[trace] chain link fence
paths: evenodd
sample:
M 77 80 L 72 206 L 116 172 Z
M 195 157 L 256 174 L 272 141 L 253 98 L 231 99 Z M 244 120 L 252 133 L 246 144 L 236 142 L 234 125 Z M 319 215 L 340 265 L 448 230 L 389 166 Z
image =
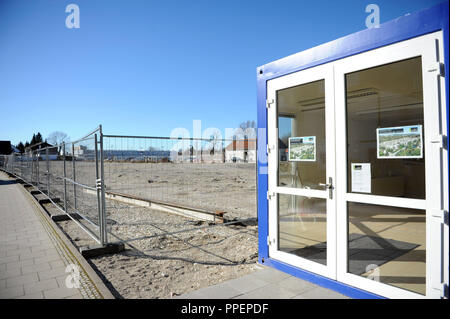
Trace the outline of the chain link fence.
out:
M 256 220 L 256 140 L 248 139 L 204 139 L 134 136 L 104 135 L 100 127 L 79 140 L 54 146 L 43 143 L 32 147 L 23 154 L 16 154 L 0 157 L 0 168 L 34 186 L 40 193 L 74 221 L 98 243 L 104 245 L 108 242 L 108 233 L 117 238 L 114 234 L 119 235 L 128 240 L 149 234 L 148 224 L 156 222 L 148 210 L 134 203 L 139 201 L 208 212 L 225 214 L 227 221 Z M 161 219 L 162 224 L 169 223 L 169 219 Z
M 106 192 L 129 195 L 134 198 L 214 212 L 223 212 L 230 218 L 243 218 L 256 217 L 256 140 L 209 139 L 123 136 L 104 135 L 104 160 Z
M 24 154 L 14 154 L 0 157 L 0 168 L 24 181 L 24 183 L 34 186 L 40 192 L 39 196 L 48 200 L 56 206 L 62 213 L 67 215 L 94 239 L 98 244 L 105 245 L 108 241 L 107 236 L 105 212 L 104 191 L 102 173 L 102 136 L 101 126 L 83 138 L 79 140 L 54 146 L 46 143 L 40 143 L 29 147 Z

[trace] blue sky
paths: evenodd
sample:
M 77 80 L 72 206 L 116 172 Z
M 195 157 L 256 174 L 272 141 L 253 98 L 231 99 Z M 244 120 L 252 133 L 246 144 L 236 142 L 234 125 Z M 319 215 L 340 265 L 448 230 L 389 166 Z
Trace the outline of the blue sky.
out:
M 258 66 L 365 28 L 366 6 L 375 2 L 380 8 L 382 23 L 402 15 L 443 2 L 443 0 L 406 0 L 286 1 L 282 0 L 210 1 L 62 0 L 0 0 L 0 140 L 11 140 L 13 144 L 31 139 L 32 134 L 40 131 L 44 138 L 54 131 L 64 131 L 74 140 L 102 124 L 106 134 L 169 136 L 173 128 L 183 127 L 193 131 L 193 120 L 201 120 L 203 130 L 209 127 L 225 128 L 236 127 L 243 121 L 256 119 L 256 70 Z M 80 7 L 80 29 L 68 29 L 65 25 L 67 14 L 64 9 L 72 2 Z

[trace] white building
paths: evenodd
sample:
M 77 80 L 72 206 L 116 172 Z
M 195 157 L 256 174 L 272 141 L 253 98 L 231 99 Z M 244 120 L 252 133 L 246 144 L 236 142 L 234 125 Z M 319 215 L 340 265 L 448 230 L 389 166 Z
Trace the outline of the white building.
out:
M 225 162 L 245 162 L 256 163 L 256 139 L 248 139 L 244 140 L 235 140 L 225 147 Z
M 87 150 L 87 146 L 81 145 L 75 145 L 73 149 L 73 153 L 75 154 L 72 154 L 76 157 L 80 156 L 85 155 L 85 154 Z

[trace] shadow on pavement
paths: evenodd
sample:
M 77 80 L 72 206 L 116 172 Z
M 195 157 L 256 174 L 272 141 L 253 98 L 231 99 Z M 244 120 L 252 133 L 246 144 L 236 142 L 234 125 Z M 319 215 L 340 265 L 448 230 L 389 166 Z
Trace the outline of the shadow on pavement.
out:
M 15 184 L 18 182 L 15 180 L 1 180 L 0 178 L 0 185 L 6 185 Z

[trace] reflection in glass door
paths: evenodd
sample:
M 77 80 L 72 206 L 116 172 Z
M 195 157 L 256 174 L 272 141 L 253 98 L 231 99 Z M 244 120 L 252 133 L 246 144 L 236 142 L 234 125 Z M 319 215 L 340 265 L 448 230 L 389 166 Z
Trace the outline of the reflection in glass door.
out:
M 421 56 L 347 74 L 346 73 L 347 153 L 347 192 L 406 198 L 425 199 L 425 185 L 424 122 Z M 375 269 L 378 281 L 425 295 L 426 273 L 426 214 L 424 210 L 348 202 L 348 272 L 365 277 L 374 276 Z M 355 165 L 367 165 L 369 175 L 366 187 L 358 187 L 362 175 L 355 171 Z
M 278 187 L 324 190 L 322 185 L 326 183 L 326 151 L 325 128 L 325 80 L 317 81 L 277 91 L 278 145 Z M 326 265 L 326 199 L 284 194 L 278 194 L 278 239 L 279 250 Z
M 447 130 L 445 109 L 439 103 L 445 100 L 443 82 L 434 71 L 439 57 L 443 56 L 442 33 L 438 32 L 380 48 L 268 81 L 267 86 L 268 109 L 268 142 L 269 256 L 292 265 L 389 298 L 439 297 L 439 290 L 445 280 L 442 270 L 448 268 L 442 255 L 445 247 L 443 239 L 445 228 L 441 212 L 448 211 L 448 202 L 444 197 L 447 181 L 447 153 L 443 146 L 443 136 Z
M 338 280 L 392 298 L 436 297 L 436 288 L 442 281 L 442 245 L 441 224 L 435 221 L 434 212 L 444 208 L 442 197 L 443 174 L 440 168 L 447 164 L 442 162 L 442 148 L 433 142 L 446 130 L 441 117 L 438 94 L 439 81 L 437 75 L 430 72 L 427 67 L 436 62 L 438 43 L 441 35 L 437 33 L 405 41 L 344 59 L 335 63 L 336 112 L 336 141 L 338 174 L 337 233 Z
M 332 133 L 334 129 L 334 114 L 332 68 L 322 66 L 270 81 L 268 85 L 268 96 L 274 99 L 274 107 L 269 108 L 269 144 L 274 150 L 269 152 L 269 193 L 274 194 L 269 202 L 270 222 L 269 231 L 271 240 L 269 250 L 271 257 L 290 263 L 311 271 L 331 277 L 335 277 L 335 229 L 334 225 L 335 207 L 333 195 L 334 165 L 334 142 Z

